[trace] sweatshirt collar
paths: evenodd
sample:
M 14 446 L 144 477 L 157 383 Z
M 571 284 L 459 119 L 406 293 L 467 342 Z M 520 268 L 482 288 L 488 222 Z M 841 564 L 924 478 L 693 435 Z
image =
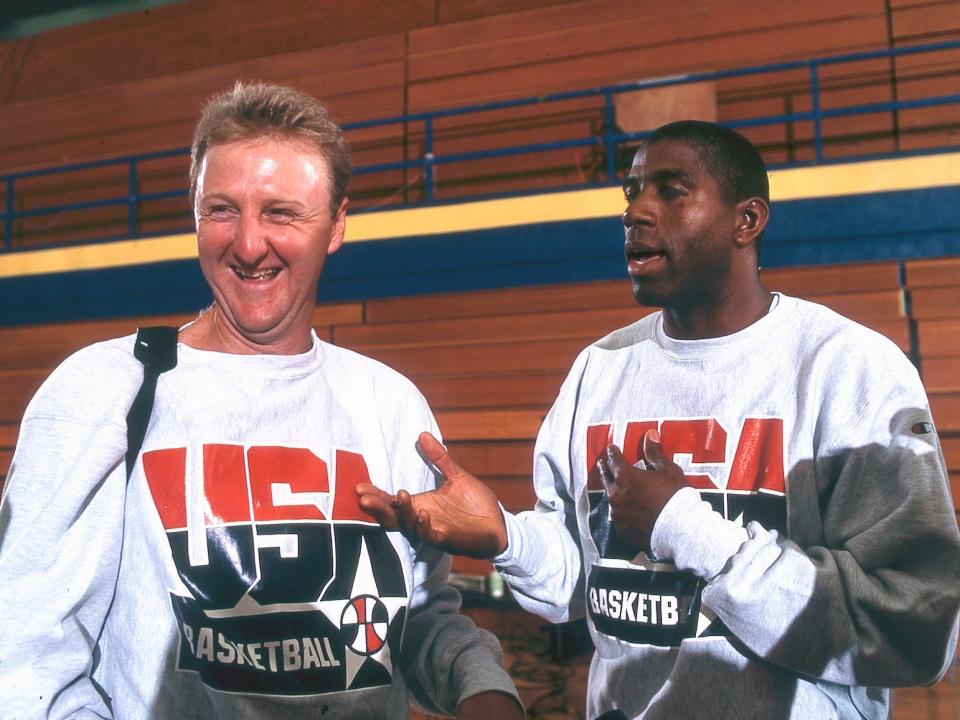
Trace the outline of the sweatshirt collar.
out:
M 713 356 L 727 355 L 738 348 L 755 345 L 759 340 L 770 333 L 786 319 L 796 304 L 795 300 L 774 291 L 770 309 L 765 315 L 749 326 L 733 334 L 712 338 L 689 340 L 680 340 L 668 336 L 663 327 L 663 313 L 658 313 L 655 326 L 655 338 L 657 344 L 665 354 L 677 359 L 704 360 Z

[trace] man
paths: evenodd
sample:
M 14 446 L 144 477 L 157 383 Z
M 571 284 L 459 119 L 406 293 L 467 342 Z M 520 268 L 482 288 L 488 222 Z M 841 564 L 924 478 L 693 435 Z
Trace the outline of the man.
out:
M 209 310 L 179 332 L 178 365 L 161 376 L 142 451 L 127 482 L 123 461 L 127 446 L 125 416 L 144 375 L 131 336 L 86 347 L 63 363 L 41 388 L 25 414 L 0 519 L 0 716 L 19 718 L 111 717 L 122 718 L 406 718 L 410 696 L 427 711 L 469 718 L 523 716 L 494 638 L 457 613 L 459 597 L 446 583 L 449 559 L 431 548 L 414 549 L 397 533 L 386 533 L 359 508 L 354 487 L 363 480 L 391 492 L 434 487 L 405 429 L 435 425 L 424 399 L 407 380 L 376 362 L 320 341 L 310 328 L 318 281 L 325 259 L 343 243 L 350 162 L 346 140 L 318 100 L 287 88 L 252 83 L 212 99 L 195 132 L 190 176 L 200 264 L 215 299 Z
M 392 497 L 363 486 L 361 506 L 441 547 L 492 559 L 523 607 L 562 622 L 585 612 L 596 648 L 590 671 L 587 717 L 617 710 L 632 718 L 887 718 L 890 686 L 932 683 L 942 675 L 954 656 L 960 599 L 960 543 L 938 442 L 919 377 L 902 352 L 886 339 L 822 307 L 763 289 L 758 276 L 758 246 L 769 216 L 766 170 L 756 150 L 739 134 L 710 123 L 683 121 L 659 128 L 637 153 L 625 185 L 625 260 L 637 302 L 664 308 L 594 343 L 578 356 L 539 434 L 535 454 L 536 511 L 514 515 L 500 511 L 491 492 L 459 466 L 428 433 L 420 438 L 424 453 L 448 479 L 440 490 L 422 495 Z

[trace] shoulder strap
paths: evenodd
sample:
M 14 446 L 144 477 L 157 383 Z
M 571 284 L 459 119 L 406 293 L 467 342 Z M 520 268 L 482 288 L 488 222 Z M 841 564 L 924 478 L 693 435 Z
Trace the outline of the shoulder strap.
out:
M 174 368 L 177 363 L 177 341 L 178 329 L 174 327 L 155 326 L 138 329 L 133 355 L 144 365 L 144 379 L 127 415 L 127 438 L 126 469 L 128 481 L 143 442 L 153 407 L 157 381 L 160 374 Z

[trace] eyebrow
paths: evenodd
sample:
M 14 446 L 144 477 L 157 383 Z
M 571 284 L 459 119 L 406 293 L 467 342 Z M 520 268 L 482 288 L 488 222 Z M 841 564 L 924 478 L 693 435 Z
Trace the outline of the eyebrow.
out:
M 678 180 L 686 184 L 694 185 L 694 177 L 688 172 L 679 168 L 666 168 L 656 170 L 650 174 L 650 180 L 654 182 L 660 182 L 672 180 Z
M 268 197 L 263 200 L 263 205 L 267 207 L 277 205 L 287 206 L 293 208 L 307 208 L 308 206 L 302 200 L 291 198 L 284 198 L 279 197 Z M 214 193 L 198 195 L 198 201 L 227 202 L 235 202 L 233 195 L 228 192 L 216 192 Z
M 686 185 L 695 185 L 694 177 L 688 172 L 679 168 L 664 168 L 653 171 L 646 179 L 647 182 L 658 184 L 665 182 L 676 180 Z M 641 182 L 642 175 L 631 174 L 626 177 L 622 185 L 624 192 L 637 188 Z

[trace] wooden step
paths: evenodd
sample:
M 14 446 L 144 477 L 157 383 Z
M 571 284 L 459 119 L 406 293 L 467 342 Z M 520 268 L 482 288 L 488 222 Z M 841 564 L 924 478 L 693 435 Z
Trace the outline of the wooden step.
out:
M 436 413 L 436 418 L 445 441 L 515 440 L 531 440 L 535 439 L 546 413 L 546 408 L 542 410 L 458 411 L 453 410 Z
M 955 317 L 932 320 L 922 320 L 917 322 L 918 343 L 921 357 L 952 356 L 960 355 L 960 312 Z
M 921 368 L 923 383 L 928 393 L 960 392 L 960 355 L 948 357 L 931 357 L 923 358 Z
M 760 278 L 767 289 L 801 297 L 893 290 L 900 288 L 900 271 L 898 262 L 870 262 L 845 264 L 763 269 Z
M 337 343 L 362 352 L 373 347 L 401 347 L 423 345 L 444 345 L 542 339 L 581 338 L 586 342 L 601 337 L 614 330 L 637 321 L 653 309 L 634 306 L 622 308 L 607 308 L 560 312 L 528 312 L 508 315 L 446 319 L 433 319 L 388 323 L 374 323 L 340 326 L 334 329 L 334 339 Z
M 960 392 L 931 392 L 929 398 L 934 421 L 940 434 L 953 433 L 960 433 Z
M 960 282 L 951 286 L 922 287 L 911 289 L 911 304 L 913 316 L 919 320 L 960 317 Z
M 912 290 L 925 287 L 947 286 L 960 284 L 960 258 L 956 257 L 909 260 L 905 261 L 906 286 Z

